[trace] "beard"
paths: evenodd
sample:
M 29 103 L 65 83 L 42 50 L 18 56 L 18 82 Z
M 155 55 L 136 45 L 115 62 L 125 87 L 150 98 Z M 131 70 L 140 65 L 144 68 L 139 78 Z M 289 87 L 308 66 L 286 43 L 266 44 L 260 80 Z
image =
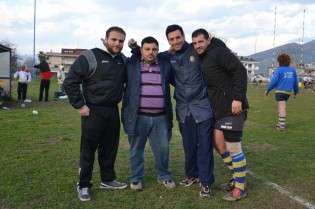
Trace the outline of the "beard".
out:
M 123 50 L 121 49 L 118 51 L 114 51 L 114 49 L 108 45 L 108 44 L 104 42 L 104 45 L 110 54 L 115 55 L 121 52 Z

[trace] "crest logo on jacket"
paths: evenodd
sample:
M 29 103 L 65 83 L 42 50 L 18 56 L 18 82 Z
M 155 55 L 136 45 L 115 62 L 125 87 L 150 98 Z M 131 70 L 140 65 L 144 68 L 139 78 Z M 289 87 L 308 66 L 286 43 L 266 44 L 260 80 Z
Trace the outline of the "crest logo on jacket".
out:
M 190 56 L 190 60 L 191 62 L 195 62 L 196 60 L 194 56 Z

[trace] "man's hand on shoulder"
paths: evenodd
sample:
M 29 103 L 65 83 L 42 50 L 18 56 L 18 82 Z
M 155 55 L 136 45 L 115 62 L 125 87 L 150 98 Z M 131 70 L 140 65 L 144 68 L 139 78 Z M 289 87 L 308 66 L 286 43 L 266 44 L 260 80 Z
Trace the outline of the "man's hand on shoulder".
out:
M 175 54 L 175 52 L 176 52 L 174 48 L 172 48 L 172 46 L 168 49 L 168 53 L 171 54 Z

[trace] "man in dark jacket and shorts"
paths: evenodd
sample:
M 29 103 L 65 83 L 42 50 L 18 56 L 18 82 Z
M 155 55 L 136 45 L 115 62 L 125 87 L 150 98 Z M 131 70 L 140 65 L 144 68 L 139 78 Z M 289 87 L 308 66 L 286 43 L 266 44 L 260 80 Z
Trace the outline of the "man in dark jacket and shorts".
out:
M 235 201 L 245 197 L 246 161 L 244 154 L 241 147 L 241 143 L 244 123 L 247 116 L 247 110 L 249 107 L 246 96 L 247 88 L 247 70 L 234 54 L 226 47 L 219 47 L 213 44 L 208 32 L 204 29 L 197 29 L 192 34 L 192 39 L 195 50 L 200 55 L 201 61 L 201 68 L 204 79 L 207 85 L 207 91 L 212 104 L 215 116 L 214 133 L 214 144 L 216 149 L 232 173 L 233 177 L 227 184 L 221 186 L 222 189 L 231 190 L 233 191 L 222 198 L 227 201 Z

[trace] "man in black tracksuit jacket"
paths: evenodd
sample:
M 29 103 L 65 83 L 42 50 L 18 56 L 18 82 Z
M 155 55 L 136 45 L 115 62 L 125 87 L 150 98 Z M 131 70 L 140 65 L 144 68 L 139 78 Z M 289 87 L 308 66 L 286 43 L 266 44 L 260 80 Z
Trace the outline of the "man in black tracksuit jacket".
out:
M 80 158 L 80 179 L 78 183 L 78 196 L 81 201 L 86 201 L 90 200 L 89 189 L 93 186 L 90 182 L 92 178 L 92 173 L 96 150 L 98 149 L 98 160 L 100 168 L 101 180 L 100 188 L 117 189 L 127 188 L 127 184 L 115 181 L 116 175 L 115 176 L 114 165 L 118 149 L 120 129 L 120 120 L 118 108 L 118 103 L 121 101 L 124 88 L 124 75 L 126 65 L 124 55 L 121 53 L 126 35 L 122 28 L 116 27 L 112 27 L 107 30 L 104 42 L 105 49 L 96 48 L 85 51 L 77 58 L 71 67 L 64 82 L 65 91 L 71 104 L 74 108 L 78 109 L 81 116 L 81 129 L 82 127 Z

